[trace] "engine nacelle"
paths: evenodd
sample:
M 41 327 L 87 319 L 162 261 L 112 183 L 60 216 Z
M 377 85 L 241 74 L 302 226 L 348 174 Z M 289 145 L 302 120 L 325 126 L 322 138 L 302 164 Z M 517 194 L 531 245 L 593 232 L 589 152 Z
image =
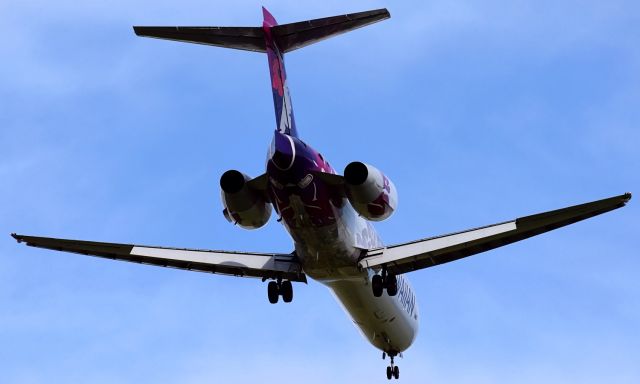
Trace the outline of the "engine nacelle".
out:
M 376 221 L 381 221 L 389 217 L 393 213 L 397 206 L 397 192 L 394 185 L 381 171 L 370 165 L 360 162 L 352 162 L 346 166 L 344 173 L 344 177 L 347 195 L 350 202 L 358 214 L 369 220 Z
M 264 226 L 268 221 L 271 215 L 272 207 L 270 203 L 266 201 L 260 192 L 250 188 L 247 183 L 251 178 L 241 172 L 234 170 L 229 170 L 220 177 L 221 197 L 224 207 L 223 214 L 228 221 L 238 225 L 246 229 L 255 229 Z

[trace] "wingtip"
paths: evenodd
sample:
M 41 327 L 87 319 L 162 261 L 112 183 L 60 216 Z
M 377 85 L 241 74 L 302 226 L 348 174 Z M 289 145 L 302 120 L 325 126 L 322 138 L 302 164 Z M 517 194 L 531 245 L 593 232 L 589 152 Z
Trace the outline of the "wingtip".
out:
M 629 202 L 630 201 L 632 197 L 632 193 L 631 192 L 627 192 L 623 195 L 624 199 L 624 202 L 625 204 Z
M 23 242 L 22 241 L 22 236 L 18 235 L 15 233 L 11 233 L 11 236 L 19 243 Z

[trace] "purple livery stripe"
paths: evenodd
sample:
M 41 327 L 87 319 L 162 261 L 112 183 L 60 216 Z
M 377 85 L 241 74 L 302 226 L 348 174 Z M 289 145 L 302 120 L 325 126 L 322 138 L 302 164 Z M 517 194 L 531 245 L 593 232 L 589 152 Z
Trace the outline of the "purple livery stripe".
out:
M 291 102 L 289 91 L 287 84 L 286 73 L 283 56 L 272 35 L 271 28 L 277 26 L 277 22 L 267 9 L 263 7 L 263 27 L 266 50 L 268 57 L 276 119 L 277 125 L 275 130 L 287 135 L 298 137 Z

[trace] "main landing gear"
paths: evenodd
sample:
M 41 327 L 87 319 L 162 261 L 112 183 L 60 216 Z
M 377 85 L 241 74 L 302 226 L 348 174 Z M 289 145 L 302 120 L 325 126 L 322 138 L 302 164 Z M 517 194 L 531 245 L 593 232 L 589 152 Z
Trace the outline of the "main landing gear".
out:
M 388 296 L 396 296 L 398 289 L 396 275 L 387 273 L 386 268 L 383 268 L 381 275 L 375 275 L 372 277 L 371 284 L 374 297 L 380 297 L 385 289 L 386 289 Z
M 270 303 L 274 304 L 278 302 L 279 296 L 282 296 L 283 302 L 287 303 L 291 302 L 293 298 L 293 290 L 291 281 L 286 280 L 282 282 L 279 278 L 277 281 L 270 281 L 268 284 L 268 298 Z
M 386 375 L 388 380 L 391 380 L 392 378 L 399 379 L 399 367 L 394 365 L 394 360 L 395 354 L 391 354 L 389 355 L 390 359 L 390 364 L 386 369 Z M 386 356 L 386 353 L 383 352 L 383 360 Z

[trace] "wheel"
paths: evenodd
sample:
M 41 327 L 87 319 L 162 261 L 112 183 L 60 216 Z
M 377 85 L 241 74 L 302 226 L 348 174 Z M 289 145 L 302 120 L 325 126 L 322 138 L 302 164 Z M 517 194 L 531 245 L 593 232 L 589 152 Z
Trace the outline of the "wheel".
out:
M 399 367 L 397 366 L 396 365 L 393 369 L 393 375 L 395 379 L 399 379 Z
M 383 291 L 383 280 L 381 276 L 379 275 L 374 275 L 372 278 L 371 283 L 373 294 L 375 297 L 379 297 L 382 295 Z
M 281 283 L 280 292 L 282 296 L 284 302 L 287 303 L 291 302 L 293 297 L 293 290 L 291 281 L 286 280 L 288 281 L 284 281 Z
M 395 275 L 388 275 L 386 285 L 386 289 L 389 296 L 394 296 L 398 293 L 397 279 Z
M 388 381 L 389 379 L 390 381 L 393 375 L 392 369 L 389 365 L 386 369 L 386 373 Z
M 270 281 L 268 284 L 268 298 L 270 303 L 274 304 L 278 302 L 279 291 L 278 284 L 274 281 Z

